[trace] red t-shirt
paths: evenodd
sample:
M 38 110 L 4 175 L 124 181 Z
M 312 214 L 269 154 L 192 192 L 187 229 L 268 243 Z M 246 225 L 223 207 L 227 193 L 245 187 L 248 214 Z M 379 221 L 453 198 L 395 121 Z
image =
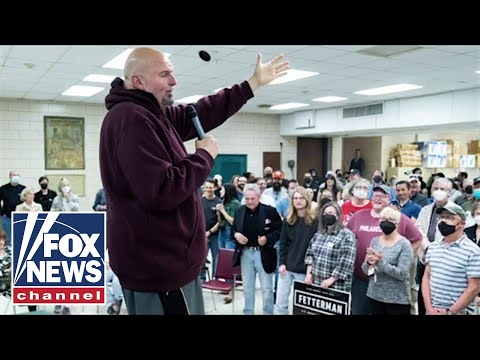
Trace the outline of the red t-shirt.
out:
M 352 201 L 348 200 L 350 201 L 345 202 L 341 207 L 343 215 L 343 219 L 342 220 L 345 227 L 348 223 L 353 214 L 361 210 L 366 209 L 371 209 L 372 207 L 372 203 L 373 202 L 369 201 L 365 205 L 361 206 L 357 206 L 353 205 Z

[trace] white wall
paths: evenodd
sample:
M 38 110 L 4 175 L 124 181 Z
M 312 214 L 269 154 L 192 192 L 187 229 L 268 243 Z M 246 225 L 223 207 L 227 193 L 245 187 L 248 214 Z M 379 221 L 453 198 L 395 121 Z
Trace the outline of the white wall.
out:
M 288 160 L 297 160 L 297 142 L 296 137 L 282 137 L 279 135 L 280 131 L 280 120 L 278 115 L 268 115 L 244 113 L 238 113 L 220 127 L 210 132 L 216 138 L 219 148 L 219 154 L 247 154 L 247 171 L 253 172 L 257 176 L 263 176 L 263 152 L 277 152 L 281 151 L 280 142 L 283 142 L 282 157 L 282 161 L 281 168 L 289 178 L 291 173 L 288 167 Z M 194 140 L 186 142 L 187 152 L 194 152 Z
M 104 105 L 96 105 L 61 103 L 50 103 L 38 101 L 28 101 L 0 100 L 0 184 L 8 183 L 8 172 L 13 169 L 20 171 L 23 185 L 32 186 L 35 190 L 39 189 L 38 178 L 46 173 L 63 175 L 80 174 L 85 175 L 86 196 L 80 199 L 81 211 L 90 211 L 96 193 L 102 186 L 99 169 L 98 152 L 100 127 L 106 112 Z M 291 159 L 296 160 L 296 138 L 285 138 L 279 136 L 279 115 L 258 115 L 242 113 L 231 118 L 223 125 L 211 133 L 217 138 L 221 153 L 248 155 L 248 169 L 256 174 L 261 175 L 263 171 L 262 164 L 264 151 L 280 151 L 280 142 L 283 142 L 282 168 L 289 174 L 287 161 Z M 57 171 L 45 171 L 44 151 L 44 116 L 60 116 L 85 117 L 85 152 L 86 170 Z M 187 144 L 188 151 L 193 151 L 194 145 L 192 141 Z M 56 189 L 58 184 L 51 184 L 52 189 Z
M 358 131 L 370 135 L 381 135 L 380 132 L 388 129 L 392 130 L 406 128 L 425 128 L 425 133 L 427 128 L 433 125 L 447 125 L 467 123 L 471 131 L 480 134 L 480 87 L 472 89 L 448 92 L 440 94 L 384 101 L 384 111 L 382 115 L 342 119 L 342 107 L 314 111 L 312 115 L 312 110 L 298 112 L 293 114 L 281 115 L 280 135 L 300 136 L 309 135 L 318 135 L 318 136 L 347 134 L 354 137 Z M 306 118 L 313 116 L 316 120 L 314 129 L 296 129 L 296 124 L 300 123 L 302 116 Z

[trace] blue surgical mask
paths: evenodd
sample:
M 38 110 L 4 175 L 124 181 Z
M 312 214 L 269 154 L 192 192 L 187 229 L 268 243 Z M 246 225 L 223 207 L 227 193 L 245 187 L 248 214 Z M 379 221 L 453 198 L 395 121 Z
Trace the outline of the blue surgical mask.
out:
M 473 197 L 478 200 L 480 200 L 480 189 L 476 188 L 478 189 L 474 189 L 473 192 Z
M 16 185 L 20 183 L 20 176 L 16 175 L 14 176 L 12 176 L 11 181 L 11 183 Z

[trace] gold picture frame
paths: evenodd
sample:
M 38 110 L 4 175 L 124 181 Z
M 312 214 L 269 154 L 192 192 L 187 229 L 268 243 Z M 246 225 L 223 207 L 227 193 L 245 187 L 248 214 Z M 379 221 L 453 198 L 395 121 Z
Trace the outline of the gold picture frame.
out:
M 45 170 L 74 170 L 85 169 L 85 159 L 84 118 L 55 116 L 44 116 L 44 133 L 45 155 Z

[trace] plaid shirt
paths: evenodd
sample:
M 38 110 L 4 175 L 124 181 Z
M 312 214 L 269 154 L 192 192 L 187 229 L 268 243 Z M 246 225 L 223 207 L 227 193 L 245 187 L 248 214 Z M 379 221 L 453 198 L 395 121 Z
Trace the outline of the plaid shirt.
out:
M 5 247 L 5 252 L 1 258 L 0 256 L 0 294 L 4 294 L 8 296 L 10 295 L 11 268 L 11 249 L 10 245 Z
M 317 232 L 311 240 L 306 253 L 305 260 L 305 265 L 312 265 L 313 269 L 313 281 L 315 285 L 320 285 L 322 281 L 335 276 L 339 279 L 333 283 L 331 287 L 332 289 L 350 292 L 354 267 L 356 251 L 356 242 L 355 235 L 349 230 L 345 228 L 341 228 L 335 233 Z

